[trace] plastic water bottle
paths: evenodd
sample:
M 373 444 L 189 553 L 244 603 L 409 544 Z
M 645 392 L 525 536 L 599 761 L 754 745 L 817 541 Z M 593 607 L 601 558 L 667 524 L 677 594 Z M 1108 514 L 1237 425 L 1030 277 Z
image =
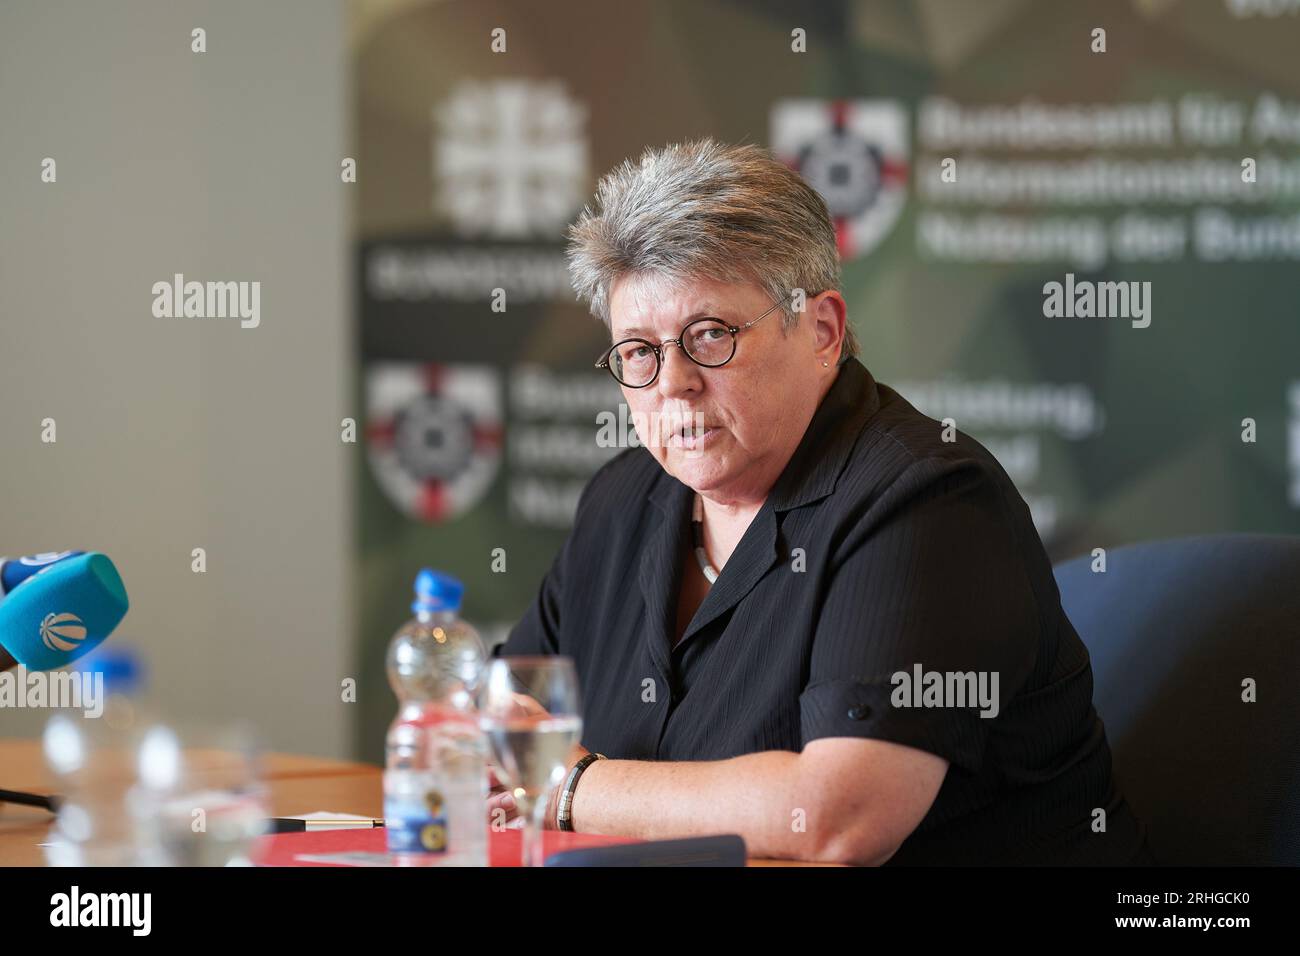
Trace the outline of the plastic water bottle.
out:
M 401 707 L 387 734 L 384 809 L 388 849 L 400 865 L 487 866 L 487 742 L 478 724 L 473 695 L 483 672 L 487 652 L 476 630 L 458 617 L 464 586 L 453 577 L 424 568 L 415 581 L 414 617 L 394 635 L 387 652 L 387 675 Z
M 57 822 L 45 847 L 46 862 L 53 866 L 127 866 L 154 863 L 142 839 L 137 800 L 137 748 L 140 726 L 151 718 L 141 712 L 140 698 L 146 681 L 142 660 L 130 645 L 118 641 L 74 662 L 72 675 L 85 686 L 96 687 L 97 709 L 85 714 L 57 710 L 47 722 L 42 735 L 45 760 L 58 782 L 61 799 Z

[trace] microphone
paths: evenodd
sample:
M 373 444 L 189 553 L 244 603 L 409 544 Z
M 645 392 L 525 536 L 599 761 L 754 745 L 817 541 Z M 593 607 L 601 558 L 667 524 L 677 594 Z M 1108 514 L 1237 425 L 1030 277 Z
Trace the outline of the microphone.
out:
M 103 553 L 91 552 L 54 557 L 50 555 L 40 556 L 51 559 L 33 573 L 24 575 L 5 595 L 0 606 L 0 648 L 30 671 L 49 670 L 64 666 L 89 652 L 110 634 L 126 614 L 129 604 L 124 585 L 112 561 Z M 7 572 L 12 565 L 8 563 L 0 571 L 0 579 L 8 580 Z
M 48 552 L 17 558 L 0 557 L 0 602 L 21 583 L 53 564 L 86 553 L 79 550 L 66 550 L 68 551 Z

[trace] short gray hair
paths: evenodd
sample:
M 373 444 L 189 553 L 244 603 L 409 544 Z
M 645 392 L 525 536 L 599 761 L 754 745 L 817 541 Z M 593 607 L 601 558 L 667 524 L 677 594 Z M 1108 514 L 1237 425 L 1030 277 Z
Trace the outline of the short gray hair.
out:
M 823 199 L 804 179 L 761 147 L 749 145 L 728 146 L 709 138 L 645 150 L 637 164 L 628 159 L 601 178 L 595 197 L 570 228 L 567 258 L 572 284 L 577 295 L 606 326 L 610 326 L 610 294 L 615 281 L 627 275 L 674 282 L 702 278 L 723 282 L 754 281 L 783 304 L 785 331 L 796 326 L 799 315 L 791 302 L 793 290 L 802 288 L 808 295 L 840 287 L 840 266 L 835 229 Z M 859 344 L 848 322 L 839 362 L 859 353 Z

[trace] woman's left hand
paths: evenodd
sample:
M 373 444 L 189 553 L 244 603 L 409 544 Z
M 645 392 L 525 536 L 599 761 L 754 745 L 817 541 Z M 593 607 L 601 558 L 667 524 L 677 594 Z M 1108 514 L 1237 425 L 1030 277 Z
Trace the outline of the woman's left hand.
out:
M 499 779 L 490 767 L 488 773 L 489 788 L 488 807 L 488 820 L 490 824 L 510 823 L 518 818 L 519 810 L 506 784 Z M 571 770 L 582 757 L 590 752 L 580 744 L 575 744 L 568 756 L 564 773 L 559 784 L 553 788 L 548 795 L 546 810 L 542 825 L 544 829 L 558 829 L 557 814 L 560 794 Z M 504 817 L 497 813 L 498 809 L 504 813 Z

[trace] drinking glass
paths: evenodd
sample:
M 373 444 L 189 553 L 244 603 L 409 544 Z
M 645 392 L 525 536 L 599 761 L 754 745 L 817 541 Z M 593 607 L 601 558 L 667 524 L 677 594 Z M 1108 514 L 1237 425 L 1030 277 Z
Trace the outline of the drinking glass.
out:
M 500 657 L 489 661 L 477 696 L 480 725 L 488 739 L 498 777 L 510 788 L 523 822 L 522 866 L 541 866 L 543 862 L 542 821 L 552 790 L 563 782 L 570 752 L 580 738 L 582 726 L 577 678 L 572 659 L 560 655 Z

